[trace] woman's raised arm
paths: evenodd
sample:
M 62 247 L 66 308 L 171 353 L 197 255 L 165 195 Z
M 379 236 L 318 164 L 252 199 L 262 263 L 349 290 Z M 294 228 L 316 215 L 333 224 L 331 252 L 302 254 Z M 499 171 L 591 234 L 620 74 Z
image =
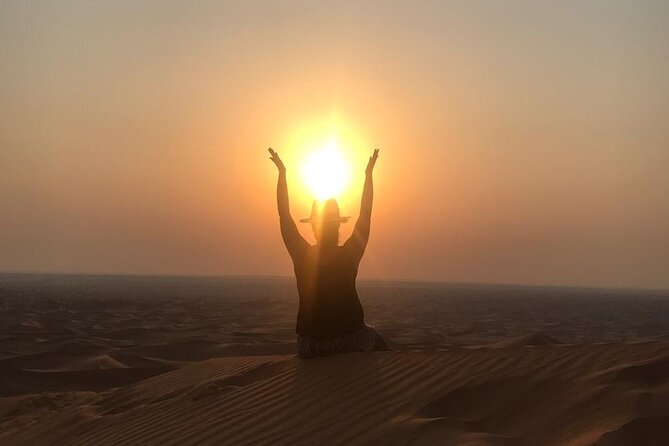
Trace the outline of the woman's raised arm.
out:
M 369 161 L 365 171 L 365 181 L 362 194 L 360 213 L 352 234 L 346 243 L 358 262 L 364 253 L 369 237 L 370 232 L 373 197 L 373 180 L 372 175 L 374 167 L 378 157 L 379 150 L 375 149 Z
M 279 215 L 281 232 L 284 243 L 290 255 L 294 258 L 302 249 L 307 247 L 308 243 L 300 234 L 295 223 L 290 214 L 288 193 L 286 175 L 286 168 L 279 156 L 272 148 L 269 148 L 270 158 L 274 163 L 278 169 L 277 198 L 277 204 Z

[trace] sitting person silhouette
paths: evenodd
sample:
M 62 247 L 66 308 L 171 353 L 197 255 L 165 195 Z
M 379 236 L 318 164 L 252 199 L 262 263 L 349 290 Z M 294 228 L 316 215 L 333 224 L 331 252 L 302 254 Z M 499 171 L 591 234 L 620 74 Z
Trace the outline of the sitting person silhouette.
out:
M 293 262 L 299 297 L 299 305 L 296 329 L 298 336 L 298 356 L 308 358 L 339 353 L 362 351 L 388 350 L 385 342 L 375 329 L 364 324 L 364 315 L 355 284 L 359 264 L 369 239 L 373 194 L 372 172 L 378 156 L 377 148 L 367 164 L 360 214 L 350 238 L 342 246 L 338 245 L 340 224 L 348 221 L 349 217 L 341 217 L 336 200 L 330 199 L 322 203 L 314 201 L 310 217 L 299 221 L 311 224 L 317 242 L 312 247 L 300 234 L 290 214 L 286 175 L 286 168 L 276 152 L 270 148 L 271 159 L 278 168 L 277 200 L 282 238 Z

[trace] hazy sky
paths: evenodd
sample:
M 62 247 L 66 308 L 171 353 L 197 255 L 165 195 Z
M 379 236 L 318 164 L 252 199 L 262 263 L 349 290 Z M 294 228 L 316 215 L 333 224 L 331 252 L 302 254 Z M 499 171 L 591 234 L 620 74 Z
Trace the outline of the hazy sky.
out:
M 336 132 L 356 174 L 349 190 L 340 198 L 343 213 L 356 217 L 366 156 L 379 146 L 372 234 L 359 275 L 364 278 L 648 287 L 669 287 L 669 3 L 629 1 L 297 2 L 6 1 L 0 2 L 0 270 L 72 271 L 77 272 L 289 275 L 293 270 L 280 238 L 275 203 L 275 170 L 265 150 L 272 145 L 287 161 L 294 218 L 307 216 L 312 200 L 300 181 L 298 165 L 319 139 Z M 342 239 L 350 234 L 351 223 L 342 228 Z

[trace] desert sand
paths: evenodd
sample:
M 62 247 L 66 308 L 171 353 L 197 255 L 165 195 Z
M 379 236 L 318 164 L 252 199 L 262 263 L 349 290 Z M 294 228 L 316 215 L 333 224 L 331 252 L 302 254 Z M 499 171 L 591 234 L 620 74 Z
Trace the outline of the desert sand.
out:
M 608 445 L 669 445 L 669 291 L 607 290 L 567 288 L 364 282 L 359 287 L 368 322 L 385 335 L 393 351 L 349 354 L 302 361 L 294 356 L 296 293 L 291 278 L 240 278 L 65 276 L 2 274 L 0 280 L 0 445 L 194 444 L 267 445 L 285 444 Z

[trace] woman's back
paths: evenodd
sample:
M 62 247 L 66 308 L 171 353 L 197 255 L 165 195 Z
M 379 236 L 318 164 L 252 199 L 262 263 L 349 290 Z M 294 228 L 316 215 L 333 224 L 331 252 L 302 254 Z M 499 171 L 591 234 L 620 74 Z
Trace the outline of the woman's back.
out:
M 358 296 L 355 285 L 357 274 L 357 264 L 354 257 L 350 251 L 349 244 L 331 249 L 329 253 L 323 253 L 318 246 L 311 246 L 293 259 L 299 297 L 299 306 L 296 332 L 302 336 L 307 336 L 317 339 L 326 339 L 349 334 L 364 327 L 364 314 Z

